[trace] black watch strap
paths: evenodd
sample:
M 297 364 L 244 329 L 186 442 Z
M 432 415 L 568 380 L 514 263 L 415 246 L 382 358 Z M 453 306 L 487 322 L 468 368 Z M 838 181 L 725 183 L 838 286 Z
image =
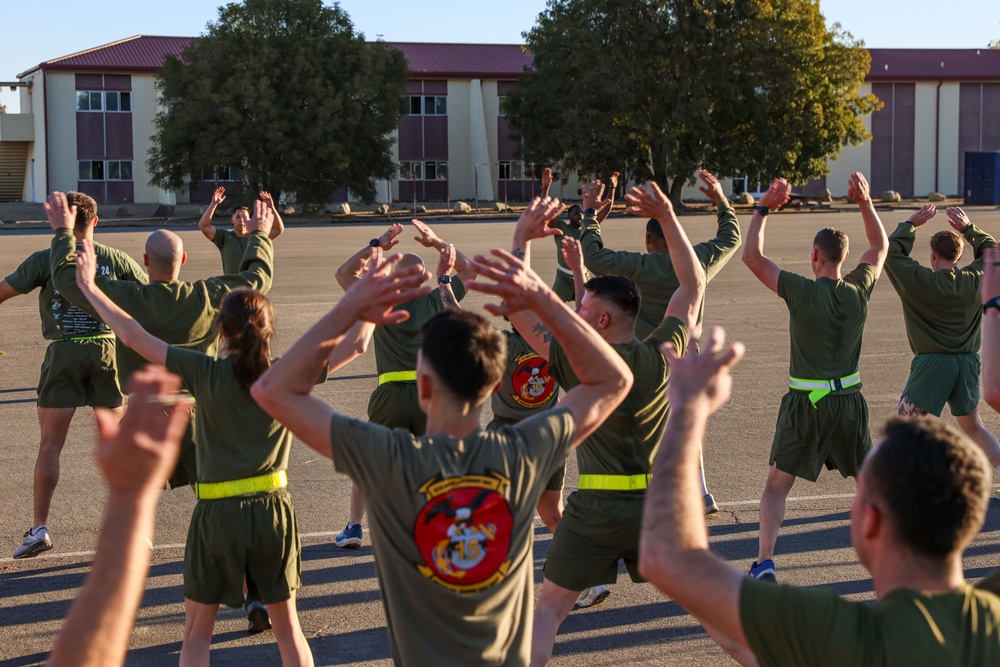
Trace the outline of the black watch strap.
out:
M 369 246 L 372 247 L 379 247 L 380 245 L 380 239 L 378 238 L 374 238 L 369 241 Z
M 596 217 L 596 210 L 593 208 L 587 208 L 584 212 L 584 216 L 587 217 Z
M 450 275 L 443 275 L 437 278 L 437 280 L 439 284 L 449 284 L 452 282 L 451 277 Z
M 752 209 L 760 213 L 763 217 L 767 217 L 769 214 L 769 208 L 758 204 L 753 204 Z
M 998 296 L 990 299 L 983 303 L 983 311 L 993 308 L 1000 310 L 1000 296 Z

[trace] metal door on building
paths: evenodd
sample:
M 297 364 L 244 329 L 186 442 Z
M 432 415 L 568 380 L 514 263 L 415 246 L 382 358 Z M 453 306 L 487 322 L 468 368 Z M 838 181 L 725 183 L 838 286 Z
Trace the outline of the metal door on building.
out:
M 970 151 L 965 153 L 964 185 L 963 189 L 965 205 L 1000 205 L 1000 151 Z

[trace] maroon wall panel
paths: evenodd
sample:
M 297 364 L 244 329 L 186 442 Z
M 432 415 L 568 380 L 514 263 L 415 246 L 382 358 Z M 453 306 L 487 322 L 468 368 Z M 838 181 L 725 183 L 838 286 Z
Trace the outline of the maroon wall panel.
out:
M 432 181 L 424 181 L 423 196 L 425 201 L 446 201 L 448 198 L 448 182 L 443 180 L 436 180 Z
M 401 116 L 398 133 L 399 151 L 399 160 L 403 161 L 420 160 L 423 156 L 422 116 Z
M 134 203 L 134 183 L 131 181 L 107 181 L 107 198 L 105 203 Z
M 424 89 L 423 94 L 428 95 L 435 95 L 439 96 L 448 94 L 448 85 L 446 80 L 424 80 Z
M 914 196 L 915 127 L 915 83 L 895 84 L 893 118 L 893 172 L 891 189 L 898 191 L 903 198 L 910 198 Z
M 497 134 L 497 154 L 499 160 L 504 161 L 517 159 L 517 155 L 519 143 L 514 141 L 509 137 L 510 133 L 509 127 L 505 117 L 498 117 Z
M 517 81 L 498 81 L 497 84 L 498 91 L 498 95 L 504 96 L 517 85 Z
M 889 84 L 873 84 L 872 91 L 884 104 L 882 109 L 873 113 L 872 118 L 871 179 L 872 192 L 877 194 L 891 188 L 892 174 L 892 161 L 893 85 Z
M 76 112 L 77 132 L 77 159 L 103 159 L 105 155 L 104 128 L 104 113 Z
M 437 160 L 444 161 L 448 160 L 448 120 L 447 116 L 428 116 L 424 118 L 424 157 L 429 160 Z
M 403 202 L 409 202 L 414 200 L 414 188 L 417 192 L 416 198 L 421 201 L 423 200 L 422 196 L 423 190 L 422 185 L 424 181 L 400 181 L 399 186 L 399 200 Z
M 104 117 L 106 122 L 107 142 L 107 159 L 133 159 L 132 113 L 106 113 Z
M 423 82 L 420 80 L 408 80 L 406 84 L 406 93 L 409 95 L 417 95 L 422 94 L 422 86 Z
M 112 91 L 131 91 L 131 76 L 127 75 L 104 75 L 104 89 Z
M 818 178 L 809 179 L 807 183 L 803 186 L 797 186 L 792 190 L 795 192 L 807 196 L 821 196 L 827 187 L 827 176 L 824 175 Z
M 79 181 L 77 187 L 77 191 L 89 195 L 99 204 L 103 204 L 107 203 L 105 181 Z
M 1000 150 L 1000 84 L 994 83 L 984 83 L 982 93 L 982 151 Z
M 960 95 L 958 156 L 959 176 L 959 192 L 965 192 L 964 180 L 965 152 L 981 150 L 981 120 L 982 98 L 982 85 L 978 83 L 961 83 L 960 88 Z
M 102 90 L 104 86 L 102 74 L 75 74 L 76 90 Z

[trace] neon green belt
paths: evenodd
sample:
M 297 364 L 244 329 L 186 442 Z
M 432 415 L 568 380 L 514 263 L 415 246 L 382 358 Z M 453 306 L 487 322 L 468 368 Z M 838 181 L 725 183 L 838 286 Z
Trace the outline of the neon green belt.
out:
M 388 382 L 394 382 L 415 381 L 417 378 L 417 374 L 415 370 L 409 370 L 407 371 L 397 371 L 384 373 L 378 376 L 378 386 Z
M 196 494 L 198 499 L 218 499 L 241 496 L 270 491 L 287 487 L 287 475 L 285 470 L 249 478 L 213 483 L 196 483 Z
M 838 379 L 826 380 L 818 380 L 804 379 L 789 377 L 789 387 L 796 390 L 805 391 L 809 392 L 808 398 L 814 407 L 823 398 L 831 392 L 855 386 L 861 383 L 859 371 L 852 374 Z
M 80 341 L 99 340 L 109 338 L 114 338 L 115 334 L 112 332 L 107 332 L 109 333 L 80 336 L 73 336 L 54 339 L 49 342 Z
M 649 474 L 626 475 L 580 474 L 578 488 L 582 490 L 632 491 L 645 490 L 648 486 Z

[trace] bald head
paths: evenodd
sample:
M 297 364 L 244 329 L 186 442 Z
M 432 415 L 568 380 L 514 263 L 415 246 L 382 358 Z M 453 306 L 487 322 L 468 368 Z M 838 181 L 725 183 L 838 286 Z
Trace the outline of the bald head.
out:
M 424 262 L 420 256 L 413 253 L 405 253 L 397 265 L 397 270 L 409 268 L 415 266 L 424 266 Z
M 181 238 L 175 233 L 165 230 L 157 230 L 148 237 L 145 248 L 145 259 L 151 275 L 155 279 L 173 279 L 177 277 L 181 266 L 186 259 Z

